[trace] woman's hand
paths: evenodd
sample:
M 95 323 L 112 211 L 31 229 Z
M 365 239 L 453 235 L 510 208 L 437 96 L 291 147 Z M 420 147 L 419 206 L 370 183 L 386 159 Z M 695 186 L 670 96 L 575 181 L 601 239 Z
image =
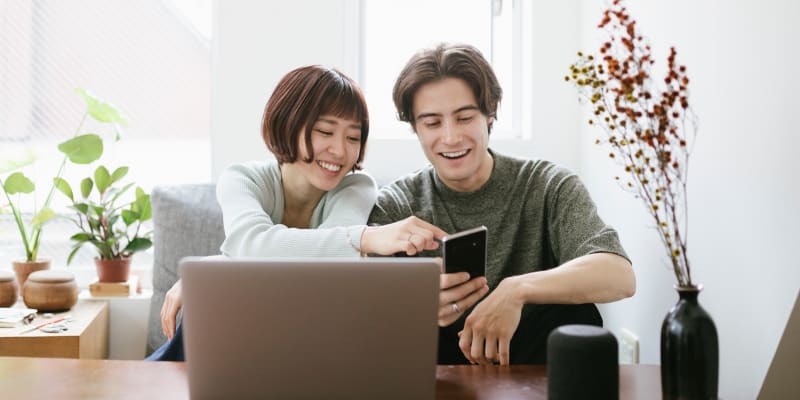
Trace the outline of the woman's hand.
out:
M 448 234 L 436 226 L 414 216 L 402 220 L 388 225 L 367 227 L 362 234 L 361 241 L 361 252 L 367 254 L 390 255 L 399 252 L 404 252 L 409 255 L 414 255 L 425 250 L 436 250 L 440 244 L 435 240 L 440 240 Z
M 171 340 L 175 333 L 176 327 L 177 313 L 182 306 L 181 283 L 179 279 L 166 293 L 160 314 L 162 326 L 162 331 L 167 338 Z

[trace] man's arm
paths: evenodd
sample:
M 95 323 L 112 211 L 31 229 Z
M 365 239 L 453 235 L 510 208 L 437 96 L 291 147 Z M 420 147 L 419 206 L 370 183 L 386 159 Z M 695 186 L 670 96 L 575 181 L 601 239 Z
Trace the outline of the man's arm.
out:
M 505 278 L 497 288 L 510 291 L 517 300 L 523 304 L 566 304 L 607 303 L 633 296 L 636 289 L 635 275 L 629 261 L 621 256 L 610 253 L 595 253 L 576 258 L 552 269 L 533 272 L 521 275 Z
M 523 304 L 574 304 L 610 302 L 632 296 L 635 291 L 635 277 L 631 265 L 627 259 L 613 253 L 595 253 L 576 258 L 556 268 L 505 278 L 489 296 L 477 305 L 465 321 L 464 330 L 460 332 L 459 346 L 466 357 L 473 362 L 483 364 L 490 364 L 497 361 L 504 365 L 509 364 L 510 354 L 510 342 L 519 325 Z

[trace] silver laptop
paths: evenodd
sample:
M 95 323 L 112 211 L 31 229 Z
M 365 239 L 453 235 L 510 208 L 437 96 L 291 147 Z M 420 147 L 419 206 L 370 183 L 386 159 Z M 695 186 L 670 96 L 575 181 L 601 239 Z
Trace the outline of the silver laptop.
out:
M 184 339 L 190 394 L 193 399 L 215 398 L 236 399 L 252 398 L 379 399 L 430 399 L 434 398 L 438 326 L 439 267 L 431 258 L 370 258 L 357 260 L 327 259 L 228 259 L 186 258 L 181 261 L 179 269 L 182 282 Z
M 798 292 L 786 326 L 762 386 L 758 398 L 762 400 L 781 399 L 800 399 L 800 380 L 798 376 L 800 369 L 800 292 Z

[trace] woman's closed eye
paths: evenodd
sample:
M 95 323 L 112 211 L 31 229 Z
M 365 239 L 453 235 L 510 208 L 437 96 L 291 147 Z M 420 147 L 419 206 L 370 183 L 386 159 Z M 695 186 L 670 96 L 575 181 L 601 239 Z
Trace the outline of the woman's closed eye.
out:
M 361 141 L 361 137 L 359 136 L 348 136 L 347 139 L 351 142 L 356 143 L 360 143 Z
M 321 134 L 326 136 L 330 136 L 334 134 L 333 133 L 332 131 L 327 131 L 319 129 L 315 129 L 315 131 Z

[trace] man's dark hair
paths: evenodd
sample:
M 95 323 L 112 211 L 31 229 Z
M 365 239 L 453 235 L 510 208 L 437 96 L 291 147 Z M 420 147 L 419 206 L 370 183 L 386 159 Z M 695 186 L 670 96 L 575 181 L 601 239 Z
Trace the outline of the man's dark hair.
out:
M 393 99 L 397 112 L 398 119 L 411 124 L 412 128 L 416 131 L 415 119 L 413 113 L 413 103 L 414 97 L 419 88 L 426 84 L 448 78 L 457 78 L 463 80 L 472 90 L 481 112 L 492 121 L 496 118 L 497 109 L 502 97 L 502 90 L 490 64 L 475 47 L 464 44 L 449 44 L 443 43 L 433 48 L 423 50 L 412 56 L 397 78 L 393 90 Z M 488 126 L 490 132 L 492 122 Z

